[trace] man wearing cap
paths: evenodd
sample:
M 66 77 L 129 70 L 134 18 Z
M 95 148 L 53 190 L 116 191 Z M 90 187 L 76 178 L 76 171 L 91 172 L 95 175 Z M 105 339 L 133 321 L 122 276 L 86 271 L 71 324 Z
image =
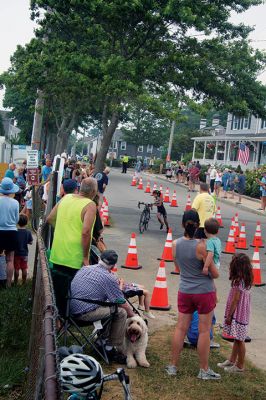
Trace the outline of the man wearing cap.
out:
M 127 316 L 134 316 L 133 311 L 125 301 L 123 293 L 120 288 L 118 279 L 110 270 L 116 265 L 118 257 L 117 253 L 113 250 L 105 250 L 101 255 L 98 264 L 88 267 L 81 268 L 75 276 L 71 284 L 71 297 L 73 297 L 70 305 L 71 313 L 79 320 L 92 322 L 104 319 L 109 316 L 112 311 L 110 307 L 104 307 L 96 304 L 81 302 L 75 298 L 91 299 L 106 302 L 119 303 L 118 310 L 113 319 L 110 328 L 106 334 L 106 350 L 109 360 L 121 363 L 125 363 L 125 357 L 117 351 L 115 347 L 120 347 L 123 343 L 125 331 L 125 327 Z
M 79 194 L 69 194 L 63 197 L 56 205 L 48 216 L 47 222 L 55 227 L 54 236 L 51 252 L 50 260 L 54 265 L 54 269 L 58 270 L 66 274 L 72 279 L 76 272 L 84 265 L 89 265 L 89 255 L 93 229 L 96 213 L 96 206 L 93 200 L 97 192 L 97 181 L 93 178 L 85 178 L 82 182 Z
M 73 179 L 65 179 L 61 187 L 61 197 L 65 196 L 65 195 L 74 193 L 78 193 L 78 188 L 77 181 Z
M 15 184 L 11 178 L 6 177 L 2 179 L 0 186 L 0 255 L 5 254 L 6 258 L 7 266 L 7 286 L 10 288 L 14 271 L 14 252 L 18 246 L 17 225 L 19 218 L 19 203 L 13 198 L 15 193 L 19 192 L 19 187 Z

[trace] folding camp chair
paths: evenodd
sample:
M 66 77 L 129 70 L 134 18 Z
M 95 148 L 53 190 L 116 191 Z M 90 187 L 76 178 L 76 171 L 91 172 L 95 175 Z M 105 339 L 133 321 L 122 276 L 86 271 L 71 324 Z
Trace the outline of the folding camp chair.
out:
M 54 284 L 54 288 L 59 288 L 58 284 L 60 283 L 61 296 L 59 296 L 59 292 L 55 289 L 55 293 L 58 310 L 58 319 L 61 325 L 59 329 L 57 339 L 63 338 L 63 343 L 66 347 L 69 336 L 73 338 L 77 344 L 81 346 L 83 349 L 88 345 L 108 364 L 110 363 L 105 349 L 103 337 L 108 327 L 112 322 L 117 312 L 118 305 L 125 303 L 124 299 L 116 303 L 97 301 L 99 300 L 78 298 L 71 297 L 71 293 L 70 289 L 71 281 L 70 277 L 65 274 L 58 271 L 52 271 L 53 280 Z M 101 320 L 92 322 L 90 321 L 83 321 L 77 318 L 73 315 L 71 315 L 70 308 L 70 303 L 72 299 L 78 300 L 85 303 L 96 304 L 103 307 L 110 307 L 110 315 Z M 94 329 L 89 333 L 83 329 L 91 326 Z M 67 286 L 67 296 L 65 291 Z

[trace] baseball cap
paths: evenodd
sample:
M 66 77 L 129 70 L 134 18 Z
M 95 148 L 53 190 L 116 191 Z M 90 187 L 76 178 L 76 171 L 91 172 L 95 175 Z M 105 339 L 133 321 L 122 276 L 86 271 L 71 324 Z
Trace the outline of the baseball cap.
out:
M 113 250 L 106 250 L 102 252 L 100 258 L 103 262 L 109 266 L 112 266 L 116 264 L 118 259 L 118 254 Z
M 63 183 L 63 188 L 65 192 L 65 193 L 69 194 L 74 193 L 74 192 L 77 188 L 77 184 L 76 180 L 72 179 L 65 179 Z

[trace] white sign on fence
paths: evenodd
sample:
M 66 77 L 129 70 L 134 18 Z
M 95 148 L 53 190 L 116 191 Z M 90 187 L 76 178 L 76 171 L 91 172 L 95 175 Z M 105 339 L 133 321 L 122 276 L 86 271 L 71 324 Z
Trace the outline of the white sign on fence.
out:
M 27 153 L 27 168 L 38 168 L 38 150 L 28 150 Z

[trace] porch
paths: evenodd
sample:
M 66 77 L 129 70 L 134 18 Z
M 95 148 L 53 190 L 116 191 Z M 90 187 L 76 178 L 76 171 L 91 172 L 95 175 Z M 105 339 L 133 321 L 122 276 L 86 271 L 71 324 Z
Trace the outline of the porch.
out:
M 259 165 L 266 164 L 266 136 L 250 135 L 247 137 L 240 135 L 236 136 L 230 135 L 222 135 L 220 136 L 204 136 L 191 138 L 194 142 L 192 161 L 199 160 L 201 164 L 205 164 L 206 165 L 214 163 L 226 165 L 230 165 L 236 167 L 240 164 L 243 169 L 251 169 L 255 168 Z M 244 142 L 249 148 L 250 153 L 249 156 L 249 161 L 247 165 L 245 165 L 237 161 L 238 151 L 241 142 Z

